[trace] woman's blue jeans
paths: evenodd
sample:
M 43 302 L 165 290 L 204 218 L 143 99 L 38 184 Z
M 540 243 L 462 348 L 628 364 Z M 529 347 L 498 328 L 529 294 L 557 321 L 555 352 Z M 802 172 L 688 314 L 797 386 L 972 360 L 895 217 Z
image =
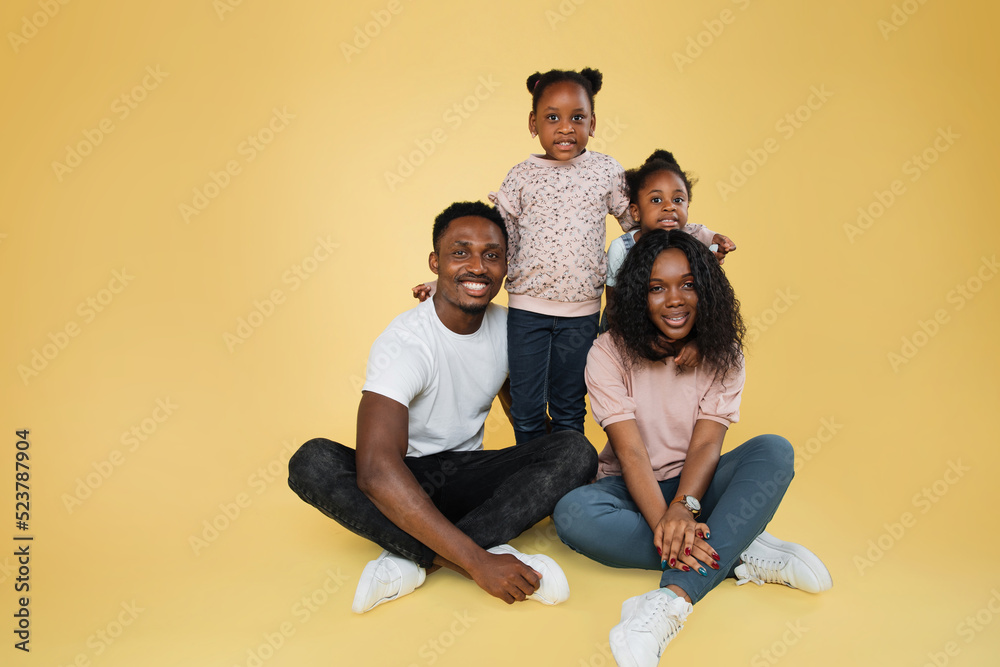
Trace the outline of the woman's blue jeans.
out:
M 720 570 L 705 567 L 707 577 L 694 570 L 666 569 L 660 579 L 660 586 L 677 585 L 695 602 L 731 575 L 741 555 L 772 518 L 794 474 L 793 465 L 794 450 L 786 439 L 775 435 L 760 435 L 721 456 L 714 476 L 701 502 L 702 510 L 699 520 L 709 526 L 710 538 L 706 540 L 720 556 Z M 560 539 L 574 550 L 600 563 L 614 567 L 661 570 L 661 559 L 653 544 L 653 533 L 629 494 L 622 476 L 609 476 L 568 493 L 557 504 L 553 517 Z M 679 476 L 659 483 L 664 498 L 668 503 L 676 497 Z
M 571 430 L 584 432 L 586 386 L 584 376 L 587 356 L 597 334 L 599 314 L 576 317 L 563 317 L 540 314 L 511 307 L 508 311 L 508 353 L 511 399 L 511 413 L 516 443 L 521 444 L 546 434 L 546 413 L 551 420 L 551 431 Z

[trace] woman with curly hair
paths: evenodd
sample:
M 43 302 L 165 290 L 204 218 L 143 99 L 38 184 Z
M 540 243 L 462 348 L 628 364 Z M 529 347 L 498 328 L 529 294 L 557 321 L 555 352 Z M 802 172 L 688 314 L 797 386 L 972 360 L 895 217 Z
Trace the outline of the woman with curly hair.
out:
M 561 539 L 573 549 L 608 566 L 663 570 L 658 589 L 624 601 L 620 622 L 610 633 L 610 646 L 619 666 L 655 666 L 667 643 L 677 634 L 695 603 L 727 577 L 758 583 L 777 583 L 815 593 L 831 588 L 832 578 L 821 560 L 803 546 L 779 540 L 764 532 L 793 476 L 793 450 L 788 441 L 777 435 L 760 435 L 721 455 L 726 428 L 737 421 L 744 378 L 742 349 L 745 330 L 735 293 L 718 262 L 704 245 L 684 232 L 658 230 L 644 235 L 627 257 L 618 276 L 615 299 L 608 313 L 609 331 L 598 338 L 587 357 L 586 376 L 593 412 L 610 439 L 601 454 L 597 482 L 570 492 L 556 506 L 553 518 Z M 693 370 L 674 364 L 674 357 L 686 342 L 696 340 L 702 360 Z

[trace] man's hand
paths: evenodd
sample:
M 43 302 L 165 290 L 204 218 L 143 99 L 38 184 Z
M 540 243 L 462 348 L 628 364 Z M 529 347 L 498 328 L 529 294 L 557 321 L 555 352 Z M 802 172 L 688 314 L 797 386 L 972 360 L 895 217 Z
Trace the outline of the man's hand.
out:
M 476 565 L 468 570 L 470 576 L 485 591 L 509 604 L 524 600 L 538 589 L 542 575 L 510 554 L 494 554 L 485 551 L 482 560 L 477 560 Z

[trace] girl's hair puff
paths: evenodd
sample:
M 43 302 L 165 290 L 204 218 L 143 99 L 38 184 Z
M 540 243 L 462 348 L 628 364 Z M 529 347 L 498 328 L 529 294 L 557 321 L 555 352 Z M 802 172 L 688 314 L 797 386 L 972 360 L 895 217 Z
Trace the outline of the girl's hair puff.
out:
M 661 348 L 663 336 L 650 319 L 648 308 L 649 280 L 654 262 L 663 251 L 673 248 L 681 250 L 685 255 L 691 268 L 698 297 L 696 320 L 690 336 L 696 340 L 704 363 L 715 371 L 717 379 L 740 365 L 746 329 L 740 313 L 740 305 L 732 287 L 714 255 L 694 237 L 680 230 L 656 230 L 645 234 L 628 253 L 616 280 L 615 297 L 608 309 L 609 331 L 623 351 L 629 365 L 645 360 L 658 361 L 668 356 Z
M 630 203 L 638 204 L 639 192 L 644 186 L 650 176 L 660 171 L 668 171 L 677 175 L 683 182 L 687 191 L 689 204 L 693 197 L 692 189 L 697 180 L 682 170 L 671 152 L 661 149 L 656 149 L 641 166 L 626 172 L 626 181 L 629 189 Z
M 527 80 L 527 89 L 532 95 L 532 110 L 537 111 L 538 102 L 547 87 L 555 83 L 569 81 L 580 85 L 586 92 L 593 113 L 594 108 L 594 97 L 600 90 L 602 86 L 603 76 L 599 70 L 589 68 L 585 68 L 579 72 L 552 69 L 544 73 L 537 72 L 529 76 Z

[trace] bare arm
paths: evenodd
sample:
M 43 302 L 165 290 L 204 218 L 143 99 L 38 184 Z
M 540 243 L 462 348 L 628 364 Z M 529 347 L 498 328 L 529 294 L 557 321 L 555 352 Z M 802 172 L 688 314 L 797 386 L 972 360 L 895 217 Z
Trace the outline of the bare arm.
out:
M 363 392 L 358 414 L 357 460 L 358 486 L 383 514 L 398 527 L 432 549 L 440 557 L 464 570 L 478 585 L 491 594 L 509 603 L 524 599 L 538 588 L 539 578 L 536 572 L 512 556 L 490 554 L 476 544 L 445 517 L 434 505 L 404 462 L 408 438 L 408 408 L 390 398 L 371 392 Z
M 727 427 L 716 421 L 701 419 L 696 422 L 688 452 L 681 472 L 677 495 L 689 495 L 701 500 L 710 483 L 718 463 Z M 697 522 L 690 511 L 680 503 L 675 503 L 667 510 L 654 537 L 663 553 L 680 562 L 685 562 L 694 569 L 700 566 L 695 557 L 706 563 L 712 562 L 707 558 L 715 553 L 703 538 L 709 536 L 709 528 L 706 524 Z
M 513 424 L 513 419 L 511 415 L 511 405 L 510 382 L 508 378 L 504 383 L 498 393 L 498 398 L 505 413 L 512 426 Z
M 709 564 L 715 552 L 704 539 L 708 534 L 708 525 L 697 523 L 690 511 L 678 503 L 668 507 L 668 501 L 664 499 L 654 475 L 649 457 L 635 421 L 629 420 L 608 425 L 606 430 L 612 447 L 621 465 L 624 479 L 629 492 L 654 534 L 654 545 L 669 565 L 682 568 L 684 563 L 695 569 L 700 566 L 697 559 Z M 690 495 L 700 499 L 704 494 L 715 471 L 726 430 L 725 425 L 709 420 L 699 420 L 696 424 L 679 483 L 678 495 Z M 685 549 L 691 549 L 691 554 L 685 553 Z

